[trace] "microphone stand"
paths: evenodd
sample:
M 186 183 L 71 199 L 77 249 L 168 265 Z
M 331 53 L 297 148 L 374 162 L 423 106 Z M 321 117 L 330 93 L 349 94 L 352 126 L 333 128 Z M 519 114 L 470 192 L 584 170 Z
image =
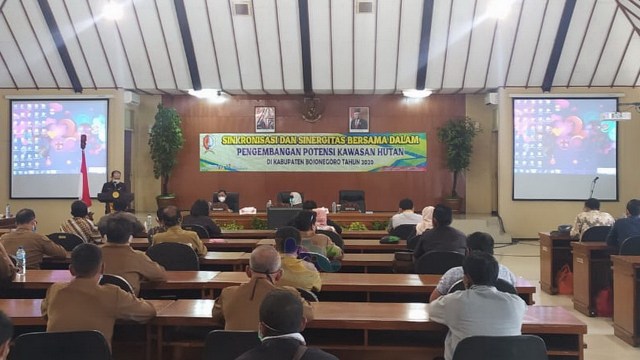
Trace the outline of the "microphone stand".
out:
M 592 197 L 598 178 L 595 178 L 592 182 L 590 192 L 589 198 L 593 198 Z

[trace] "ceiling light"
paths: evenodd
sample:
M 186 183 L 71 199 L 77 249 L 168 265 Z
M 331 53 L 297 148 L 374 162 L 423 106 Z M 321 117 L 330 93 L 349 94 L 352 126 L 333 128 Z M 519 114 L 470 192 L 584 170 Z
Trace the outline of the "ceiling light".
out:
M 406 89 L 408 90 L 403 90 L 402 93 L 405 97 L 414 98 L 425 98 L 431 95 L 433 91 L 426 89 L 419 90 L 415 89 Z
M 102 12 L 102 16 L 107 19 L 112 20 L 117 20 L 121 19 L 123 15 L 123 11 L 122 7 L 118 2 L 114 1 L 109 1 L 104 7 Z
M 205 89 L 197 90 L 189 89 L 187 93 L 198 98 L 208 100 L 212 102 L 219 103 L 226 101 L 226 94 L 222 90 L 218 89 Z

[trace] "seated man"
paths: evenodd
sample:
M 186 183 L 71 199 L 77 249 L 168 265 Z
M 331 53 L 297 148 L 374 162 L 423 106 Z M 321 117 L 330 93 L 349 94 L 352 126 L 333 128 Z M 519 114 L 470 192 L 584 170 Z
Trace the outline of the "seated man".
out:
M 414 205 L 411 199 L 406 198 L 399 201 L 399 212 L 391 217 L 387 230 L 389 232 L 395 228 L 401 225 L 416 225 L 422 222 L 422 216 L 414 212 Z
M 182 223 L 185 225 L 197 225 L 201 226 L 206 229 L 209 236 L 209 238 L 213 238 L 220 237 L 221 233 L 220 227 L 213 221 L 209 215 L 209 205 L 206 200 L 199 199 L 194 202 L 190 210 L 190 214 L 184 218 Z
M 297 296 L 289 291 L 283 290 L 273 290 L 263 300 L 259 310 L 259 333 L 262 344 L 238 357 L 237 360 L 281 359 L 320 360 L 337 360 L 337 357 L 318 349 L 306 347 L 305 340 L 301 333 L 304 329 L 307 322 L 303 315 L 303 308 Z M 303 355 L 298 355 L 300 351 Z
M 302 210 L 298 214 L 294 219 L 295 226 L 300 232 L 302 239 L 302 245 L 307 251 L 319 253 L 330 259 L 341 259 L 343 256 L 343 250 L 335 244 L 329 237 L 323 234 L 315 234 L 316 213 L 314 211 Z
M 320 291 L 321 287 L 321 280 L 319 272 L 313 264 L 304 260 L 297 258 L 301 240 L 300 232 L 294 227 L 287 226 L 277 229 L 275 236 L 275 248 L 281 255 L 282 266 L 283 274 L 280 280 L 279 284 L 283 286 L 288 286 L 315 291 Z
M 162 221 L 166 228 L 167 228 L 165 232 L 155 234 L 153 237 L 153 245 L 166 242 L 182 243 L 191 246 L 200 257 L 207 255 L 207 248 L 198 236 L 196 232 L 183 230 L 181 227 L 182 218 L 179 210 L 174 206 L 168 206 L 162 210 Z
M 143 252 L 132 249 L 129 243 L 132 232 L 132 225 L 129 220 L 119 216 L 112 216 L 107 223 L 106 234 L 107 242 L 102 248 L 105 273 L 120 276 L 127 280 L 134 290 L 135 294 L 139 294 L 141 281 L 157 282 L 166 281 L 167 277 L 166 271 L 163 267 L 152 260 Z
M 632 236 L 640 235 L 640 200 L 636 199 L 631 199 L 626 206 L 626 213 L 627 217 L 616 220 L 612 228 L 607 237 L 606 241 L 608 245 L 615 249 L 615 253 L 617 253 L 619 248 L 623 241 Z
M 79 236 L 85 243 L 90 242 L 100 242 L 101 236 L 96 225 L 92 221 L 89 216 L 87 205 L 82 200 L 76 200 L 71 205 L 71 212 L 72 218 L 64 221 L 59 228 L 61 232 L 73 234 Z
M 100 234 L 104 235 L 106 231 L 107 222 L 111 216 L 119 215 L 127 219 L 133 223 L 134 236 L 141 236 L 145 233 L 145 229 L 143 224 L 136 218 L 134 214 L 125 211 L 128 205 L 125 201 L 119 200 L 115 200 L 113 204 L 114 211 L 104 216 L 99 220 L 97 225 L 99 230 Z
M 55 243 L 45 236 L 35 232 L 37 223 L 36 216 L 33 210 L 29 209 L 21 209 L 16 215 L 16 230 L 5 234 L 0 239 L 0 244 L 2 244 L 8 254 L 15 254 L 21 245 L 26 253 L 26 269 L 39 269 L 44 255 L 60 258 L 67 258 L 67 251 L 61 246 Z
M 9 281 L 13 281 L 16 275 L 17 269 L 8 255 L 3 245 L 0 242 L 0 282 Z
M 414 252 L 414 261 L 418 259 L 427 252 L 436 251 L 451 251 L 465 254 L 466 248 L 466 235 L 460 231 L 450 226 L 452 219 L 452 209 L 443 205 L 437 205 L 434 210 L 433 217 L 433 222 L 434 228 L 425 232 L 420 236 Z
M 282 276 L 281 261 L 278 253 L 272 245 L 262 245 L 255 248 L 251 254 L 250 263 L 246 270 L 247 276 L 251 279 L 247 283 L 237 286 L 225 287 L 216 301 L 212 310 L 213 322 L 226 330 L 247 330 L 254 331 L 258 330 L 259 316 L 259 307 L 266 295 L 273 290 L 278 288 L 277 284 Z M 313 320 L 313 309 L 299 294 L 295 288 L 283 287 L 297 296 L 304 309 L 304 315 L 307 320 Z
M 463 268 L 460 266 L 449 269 L 441 278 L 435 290 L 431 293 L 430 300 L 431 301 L 449 293 L 450 288 L 459 281 L 463 279 L 464 275 Z M 474 232 L 467 237 L 467 255 L 473 252 L 482 252 L 494 255 L 494 240 L 490 234 L 482 232 Z M 515 286 L 517 280 L 515 275 L 505 266 L 500 263 L 499 268 L 498 278 L 506 281 L 511 285 Z
M 10 349 L 10 345 L 13 335 L 13 325 L 10 319 L 4 312 L 0 311 L 0 360 L 6 360 L 8 356 Z
M 214 201 L 211 205 L 211 210 L 214 211 L 223 211 L 232 212 L 232 210 L 229 206 L 225 201 L 227 200 L 227 193 L 226 191 L 221 189 L 217 192 L 217 196 L 214 200 Z
M 445 340 L 445 360 L 452 360 L 456 345 L 463 339 L 473 336 L 510 336 L 521 335 L 522 324 L 527 305 L 519 296 L 499 291 L 494 287 L 498 277 L 499 267 L 497 262 L 491 254 L 480 252 L 474 252 L 465 258 L 463 265 L 464 281 L 467 290 L 453 293 L 441 297 L 428 304 L 429 320 L 449 326 L 449 331 Z
M 47 291 L 46 297 L 41 304 L 42 315 L 47 319 L 47 332 L 85 331 L 96 330 L 102 333 L 109 344 L 111 344 L 114 324 L 117 319 L 143 322 L 155 317 L 156 311 L 152 304 L 135 296 L 114 285 L 99 285 L 99 281 L 103 271 L 102 253 L 100 248 L 93 244 L 81 244 L 74 249 L 71 256 L 70 271 L 75 278 L 68 283 L 54 283 Z
M 571 237 L 581 238 L 582 234 L 589 228 L 597 226 L 612 226 L 616 220 L 608 213 L 599 211 L 600 209 L 600 201 L 594 198 L 591 198 L 585 201 L 583 211 L 577 215 L 573 226 L 570 233 Z

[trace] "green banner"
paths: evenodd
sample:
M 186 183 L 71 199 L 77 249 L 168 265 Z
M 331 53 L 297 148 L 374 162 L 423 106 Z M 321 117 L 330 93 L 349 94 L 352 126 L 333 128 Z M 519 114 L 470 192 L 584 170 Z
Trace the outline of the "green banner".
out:
M 427 162 L 427 142 L 426 133 L 397 133 L 357 134 L 324 133 L 310 134 L 233 134 L 212 133 L 200 135 L 200 171 L 205 172 L 371 172 L 394 171 L 425 171 Z

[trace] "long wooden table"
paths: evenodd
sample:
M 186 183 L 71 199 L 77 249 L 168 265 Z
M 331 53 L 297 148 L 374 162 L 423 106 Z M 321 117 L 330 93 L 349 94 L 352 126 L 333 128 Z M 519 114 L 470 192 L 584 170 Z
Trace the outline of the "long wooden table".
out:
M 360 222 L 370 229 L 372 228 L 374 222 L 382 222 L 389 221 L 392 216 L 396 214 L 395 212 L 385 212 L 363 213 L 350 211 L 350 212 L 329 213 L 328 216 L 331 220 L 340 224 L 341 226 L 346 227 L 354 222 Z M 255 218 L 266 221 L 267 220 L 267 216 L 266 212 L 260 212 L 256 214 L 245 214 L 241 215 L 237 213 L 219 212 L 212 212 L 211 216 L 217 224 L 225 224 L 234 223 L 243 226 L 245 229 L 250 227 L 253 220 Z
M 261 240 L 257 239 L 204 239 L 203 242 L 208 251 L 234 251 L 251 252 L 256 245 Z M 131 247 L 137 250 L 146 251 L 150 245 L 147 238 L 133 238 L 130 243 Z
M 261 230 L 247 229 L 245 230 L 222 230 L 222 237 L 228 239 L 234 239 L 238 238 L 245 239 L 266 239 L 275 237 L 275 230 Z M 341 235 L 343 239 L 379 239 L 388 234 L 386 230 L 369 230 L 361 231 L 343 230 Z
M 308 323 L 303 334 L 310 346 L 317 346 L 333 353 L 341 359 L 381 359 L 402 357 L 404 359 L 424 359 L 442 356 L 444 337 L 447 331 L 445 326 L 429 321 L 427 303 L 371 303 L 319 302 L 312 304 L 314 311 L 314 320 Z M 522 328 L 523 333 L 541 336 L 547 345 L 549 356 L 559 356 L 563 359 L 583 359 L 583 336 L 587 331 L 587 326 L 561 307 L 529 306 Z M 212 300 L 178 300 L 160 311 L 153 324 L 157 325 L 157 338 L 161 339 L 165 327 L 184 326 L 212 326 L 211 316 Z M 163 343 L 158 343 L 158 354 L 162 354 Z
M 558 290 L 555 277 L 557 273 L 563 265 L 567 264 L 571 267 L 572 263 L 571 242 L 576 240 L 567 235 L 557 235 L 553 236 L 548 232 L 539 232 L 540 246 L 540 280 L 541 290 L 550 294 L 557 294 Z
M 611 270 L 610 249 L 605 242 L 572 242 L 573 262 L 573 299 L 574 309 L 588 316 L 596 316 L 596 304 L 595 299 L 600 290 L 611 285 Z
M 379 239 L 346 239 L 344 242 L 344 250 L 347 252 L 370 253 L 392 253 L 396 251 L 407 251 L 407 245 L 406 240 L 401 240 L 397 243 L 391 244 L 382 244 Z M 263 239 L 258 241 L 256 245 L 275 245 L 275 239 Z
M 614 310 L 613 319 L 613 326 L 615 335 L 632 346 L 636 346 L 640 345 L 640 288 L 639 284 L 640 280 L 640 256 L 612 256 L 613 266 Z

